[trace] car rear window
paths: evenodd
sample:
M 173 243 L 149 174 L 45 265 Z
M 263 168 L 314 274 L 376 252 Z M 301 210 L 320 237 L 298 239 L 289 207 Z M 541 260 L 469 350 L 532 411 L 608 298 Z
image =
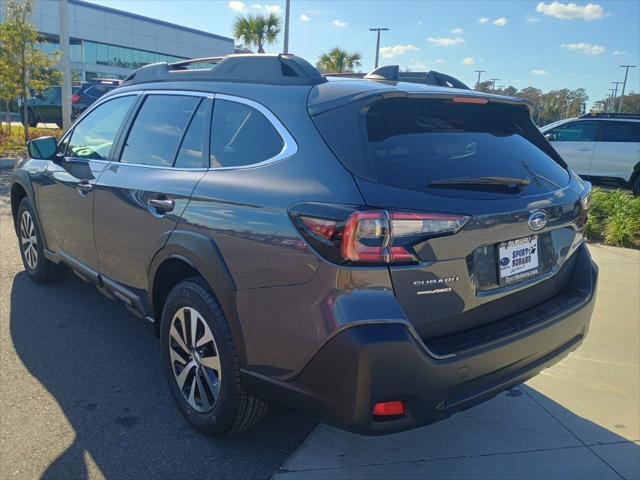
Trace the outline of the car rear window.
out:
M 450 100 L 420 99 L 404 97 L 380 100 L 363 109 L 358 118 L 341 119 L 343 135 L 336 134 L 337 130 L 329 125 L 337 123 L 335 116 L 330 123 L 325 119 L 316 122 L 321 132 L 336 154 L 353 173 L 386 185 L 419 191 L 428 190 L 431 182 L 472 177 L 492 177 L 529 178 L 531 182 L 526 189 L 529 194 L 556 189 L 568 183 L 569 175 L 563 165 L 552 157 L 554 153 L 533 125 L 526 110 L 522 108 L 498 103 L 478 104 L 455 103 Z M 348 122 L 364 127 L 364 136 L 350 131 L 343 126 Z M 359 153 L 353 146 L 342 146 L 347 142 L 365 144 Z M 369 159 L 363 165 L 362 157 Z

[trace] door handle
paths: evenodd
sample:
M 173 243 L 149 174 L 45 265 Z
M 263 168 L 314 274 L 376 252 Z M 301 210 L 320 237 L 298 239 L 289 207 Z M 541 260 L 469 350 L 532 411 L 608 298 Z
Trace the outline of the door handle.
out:
M 170 199 L 150 199 L 148 203 L 149 207 L 161 212 L 165 213 L 170 212 L 174 209 L 175 205 L 174 200 Z
M 83 193 L 87 193 L 91 192 L 94 188 L 93 184 L 89 183 L 87 180 L 83 180 L 77 184 L 77 189 Z

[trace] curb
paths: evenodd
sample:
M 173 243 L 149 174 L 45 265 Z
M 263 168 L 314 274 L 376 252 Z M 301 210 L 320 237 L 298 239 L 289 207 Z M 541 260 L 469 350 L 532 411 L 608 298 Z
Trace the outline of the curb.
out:
M 13 169 L 13 168 L 18 160 L 19 159 L 11 158 L 0 158 L 0 170 L 5 169 Z

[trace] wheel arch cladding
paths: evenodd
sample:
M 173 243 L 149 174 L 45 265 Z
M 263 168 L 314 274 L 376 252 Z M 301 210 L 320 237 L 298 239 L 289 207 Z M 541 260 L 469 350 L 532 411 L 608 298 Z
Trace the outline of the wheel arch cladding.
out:
M 166 244 L 153 258 L 149 271 L 149 286 L 148 290 L 153 311 L 156 334 L 159 334 L 159 330 L 162 311 L 167 295 L 174 286 L 185 279 L 195 276 L 203 277 L 219 303 L 231 330 L 242 368 L 246 365 L 246 357 L 242 330 L 238 320 L 236 305 L 236 288 L 232 277 L 215 243 L 210 237 L 197 233 L 177 230 L 172 232 Z
M 11 205 L 11 210 L 13 219 L 15 223 L 20 203 L 21 203 L 22 199 L 28 196 L 26 189 L 18 182 L 14 182 L 11 187 L 10 197 Z

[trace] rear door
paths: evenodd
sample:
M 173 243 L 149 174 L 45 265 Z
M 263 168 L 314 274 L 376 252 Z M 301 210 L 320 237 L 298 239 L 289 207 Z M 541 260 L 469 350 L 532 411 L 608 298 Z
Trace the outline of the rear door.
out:
M 148 267 L 154 255 L 164 244 L 180 218 L 196 185 L 208 167 L 208 141 L 211 122 L 212 98 L 201 93 L 188 94 L 150 93 L 145 96 L 120 143 L 117 161 L 112 162 L 101 177 L 96 190 L 94 227 L 101 274 L 118 283 L 141 290 L 148 289 Z
M 640 121 L 607 121 L 602 122 L 602 131 L 600 139 L 595 148 L 591 163 L 589 175 L 601 177 L 621 178 L 626 181 L 630 180 L 635 165 L 640 161 Z
M 590 165 L 598 136 L 599 121 L 574 121 L 562 125 L 545 133 L 547 135 L 551 134 L 550 142 L 567 164 L 579 175 L 589 175 Z

